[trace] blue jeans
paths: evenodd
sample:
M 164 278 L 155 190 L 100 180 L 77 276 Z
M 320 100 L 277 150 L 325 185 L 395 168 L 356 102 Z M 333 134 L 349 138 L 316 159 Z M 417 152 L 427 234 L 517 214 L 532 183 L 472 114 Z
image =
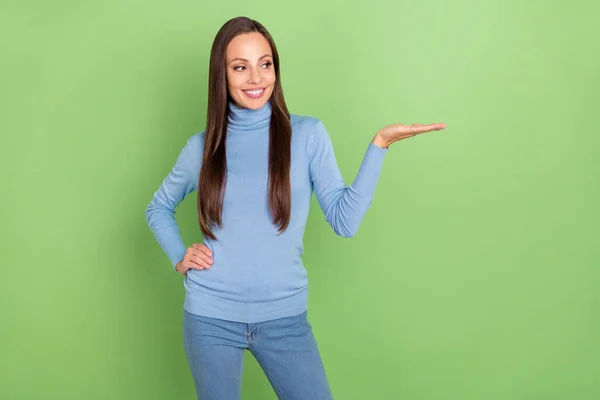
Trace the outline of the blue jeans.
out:
M 235 322 L 195 315 L 184 310 L 183 323 L 183 333 L 184 345 L 189 366 L 191 370 L 197 394 L 199 400 L 239 400 L 241 395 L 242 368 L 244 350 L 250 351 L 261 366 L 279 399 L 292 400 L 332 400 L 332 396 L 324 368 L 306 311 L 298 315 L 255 323 Z

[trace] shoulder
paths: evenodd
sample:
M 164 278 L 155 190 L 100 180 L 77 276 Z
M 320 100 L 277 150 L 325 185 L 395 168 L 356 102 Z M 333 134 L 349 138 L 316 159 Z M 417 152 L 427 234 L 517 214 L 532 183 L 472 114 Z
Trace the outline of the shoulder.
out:
M 292 126 L 294 130 L 310 131 L 314 131 L 322 122 L 319 118 L 315 117 L 296 114 L 290 114 L 290 118 Z
M 304 144 L 306 153 L 308 154 L 310 160 L 312 160 L 316 154 L 321 154 L 332 146 L 331 139 L 322 120 L 316 117 L 291 114 L 291 119 L 293 132 L 293 136 L 298 140 L 300 139 Z
M 196 133 L 188 138 L 187 140 L 186 147 L 192 150 L 200 150 L 203 148 L 204 144 L 205 131 L 201 131 L 201 132 Z
M 189 136 L 183 144 L 177 159 L 177 165 L 181 166 L 182 168 L 196 171 L 199 167 L 201 163 L 204 150 L 204 131 Z
M 186 141 L 183 145 L 181 152 L 181 156 L 188 158 L 190 157 L 194 158 L 198 158 L 198 154 L 202 155 L 204 148 L 204 142 L 205 130 L 194 134 L 188 137 Z
M 296 114 L 291 114 L 290 116 L 293 132 L 296 135 L 300 135 L 306 137 L 310 141 L 318 140 L 323 138 L 323 136 L 327 136 L 327 132 L 325 128 L 324 124 L 322 120 L 316 117 L 312 116 L 308 116 Z

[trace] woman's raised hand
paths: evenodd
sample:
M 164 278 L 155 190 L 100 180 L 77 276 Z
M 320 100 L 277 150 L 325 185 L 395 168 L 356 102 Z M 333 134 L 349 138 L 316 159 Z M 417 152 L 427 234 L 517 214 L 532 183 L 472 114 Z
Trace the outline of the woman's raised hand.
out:
M 419 134 L 432 131 L 436 131 L 444 129 L 447 125 L 440 123 L 425 125 L 416 123 L 411 125 L 397 124 L 390 125 L 385 127 L 378 132 L 372 142 L 374 144 L 382 148 L 386 148 L 393 143 L 399 140 L 406 139 Z

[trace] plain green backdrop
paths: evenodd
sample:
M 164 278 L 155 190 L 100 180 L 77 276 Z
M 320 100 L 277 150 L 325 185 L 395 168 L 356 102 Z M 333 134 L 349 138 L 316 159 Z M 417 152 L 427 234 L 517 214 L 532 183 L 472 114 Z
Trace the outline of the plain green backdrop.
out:
M 369 141 L 380 127 L 393 123 L 447 123 L 447 128 L 393 144 L 386 158 L 373 203 L 354 239 L 336 238 L 314 197 L 304 241 L 310 285 L 309 315 L 336 399 L 485 400 L 600 399 L 600 272 L 600 170 L 597 119 L 600 109 L 599 3 L 583 2 L 497 0 L 324 2 L 147 0 L 1 2 L 0 11 L 1 252 L 0 257 L 0 399 L 194 399 L 195 395 L 180 336 L 184 287 L 146 225 L 144 209 L 188 138 L 204 128 L 207 99 L 207 69 L 211 43 L 222 23 L 241 14 L 261 21 L 271 32 L 280 50 L 283 86 L 290 112 L 322 118 L 331 136 L 340 168 L 348 184 L 353 181 Z M 243 378 L 243 399 L 276 399 L 257 362 L 247 353 Z M 176 210 L 185 244 L 201 241 L 193 193 Z

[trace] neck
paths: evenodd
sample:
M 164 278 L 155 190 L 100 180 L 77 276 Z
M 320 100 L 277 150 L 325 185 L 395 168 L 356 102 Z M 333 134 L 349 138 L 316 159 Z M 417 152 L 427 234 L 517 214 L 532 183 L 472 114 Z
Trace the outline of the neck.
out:
M 250 130 L 259 128 L 270 125 L 271 113 L 272 111 L 270 101 L 268 101 L 260 108 L 255 110 L 253 109 L 239 107 L 230 101 L 228 105 L 229 109 L 228 122 L 228 126 L 234 128 L 242 130 Z

